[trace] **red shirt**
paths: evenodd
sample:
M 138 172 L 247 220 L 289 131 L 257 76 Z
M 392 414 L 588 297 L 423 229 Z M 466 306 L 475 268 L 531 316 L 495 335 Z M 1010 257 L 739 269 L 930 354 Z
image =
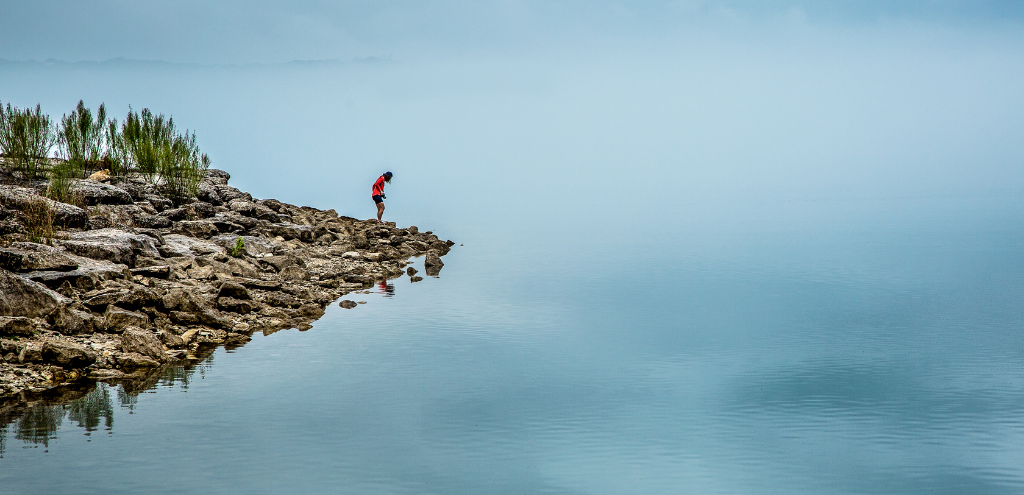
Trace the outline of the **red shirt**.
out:
M 385 178 L 382 174 L 376 181 L 373 185 L 372 190 L 372 195 L 382 195 L 383 193 L 385 182 Z

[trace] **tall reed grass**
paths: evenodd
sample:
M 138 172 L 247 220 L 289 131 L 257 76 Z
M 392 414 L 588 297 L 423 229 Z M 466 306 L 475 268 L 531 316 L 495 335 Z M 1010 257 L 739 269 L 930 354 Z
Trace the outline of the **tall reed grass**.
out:
M 0 105 L 0 151 L 23 180 L 33 180 L 46 171 L 51 179 L 47 195 L 61 202 L 74 202 L 73 182 L 83 177 L 85 171 L 107 168 L 117 180 L 139 175 L 158 187 L 165 196 L 179 204 L 193 198 L 210 165 L 209 157 L 199 151 L 194 132 L 178 132 L 173 119 L 146 109 L 137 112 L 130 110 L 122 123 L 115 118 L 107 118 L 105 106 L 101 104 L 95 114 L 80 101 L 74 111 L 60 118 L 60 129 L 55 129 L 48 116 L 42 114 L 38 104 L 34 110 L 21 110 L 8 104 L 5 108 Z M 60 160 L 50 166 L 49 153 L 56 144 Z
M 0 150 L 11 162 L 15 171 L 25 180 L 34 180 L 48 165 L 48 156 L 56 141 L 54 127 L 47 115 L 42 114 L 38 103 L 34 110 L 28 109 L 21 110 L 7 103 L 6 107 L 0 105 Z

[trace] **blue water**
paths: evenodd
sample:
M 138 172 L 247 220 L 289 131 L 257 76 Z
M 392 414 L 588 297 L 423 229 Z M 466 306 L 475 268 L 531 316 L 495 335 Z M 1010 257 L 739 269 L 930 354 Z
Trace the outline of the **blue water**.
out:
M 394 293 L 354 294 L 368 303 L 350 311 L 333 306 L 308 332 L 281 331 L 231 351 L 219 350 L 204 363 L 132 398 L 107 385 L 92 392 L 110 403 L 110 426 L 103 421 L 91 431 L 67 417 L 47 440 L 18 440 L 18 423 L 9 426 L 0 471 L 0 493 L 844 493 L 1021 493 L 1024 489 L 1024 254 L 1024 230 L 1012 215 L 998 209 L 974 214 L 973 222 L 920 221 L 901 230 L 836 228 L 828 232 L 690 233 L 600 242 L 597 235 L 552 244 L 508 245 L 496 230 L 478 229 L 449 255 L 440 276 L 417 283 L 394 279 Z

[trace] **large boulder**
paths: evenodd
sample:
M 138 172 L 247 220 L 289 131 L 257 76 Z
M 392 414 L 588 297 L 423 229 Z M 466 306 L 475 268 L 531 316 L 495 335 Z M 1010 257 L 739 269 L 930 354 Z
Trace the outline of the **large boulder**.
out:
M 58 288 L 66 282 L 78 289 L 88 291 L 95 289 L 102 281 L 123 278 L 128 269 L 127 265 L 112 263 L 108 261 L 98 261 L 81 257 L 71 256 L 79 264 L 79 268 L 71 271 L 37 271 L 25 274 L 26 278 L 43 284 L 52 289 Z
M 312 242 L 314 238 L 313 236 L 314 228 L 307 225 L 299 225 L 291 223 L 282 222 L 269 225 L 266 229 L 274 236 L 280 236 L 286 240 L 297 239 L 304 242 Z
M 41 270 L 70 271 L 79 267 L 77 262 L 56 248 L 41 244 L 25 242 L 16 242 L 5 248 L 0 248 L 0 267 L 5 268 L 11 271 L 22 272 Z
M 218 298 L 227 297 L 244 300 L 252 299 L 246 287 L 238 283 L 230 281 L 226 281 L 221 286 L 218 294 Z
M 91 334 L 95 332 L 100 323 L 98 318 L 87 312 L 65 307 L 60 307 L 50 315 L 52 328 L 65 335 L 70 335 Z
M 139 313 L 130 311 L 113 306 L 109 306 L 105 314 L 105 328 L 107 332 L 119 333 L 130 327 L 149 327 L 150 321 L 146 315 Z
M 93 180 L 78 180 L 73 185 L 73 190 L 81 194 L 86 204 L 90 206 L 101 204 L 121 205 L 126 204 L 131 204 L 133 200 L 132 196 L 124 189 L 114 186 Z
M 254 217 L 257 215 L 258 209 L 257 204 L 243 198 L 235 198 L 228 202 L 226 206 L 233 211 L 245 216 Z
M 66 341 L 48 341 L 43 343 L 41 351 L 41 357 L 43 361 L 53 363 L 66 368 L 82 368 L 93 364 L 97 358 L 96 352 L 80 344 Z
M 134 253 L 131 247 L 123 244 L 109 243 L 98 241 L 62 240 L 59 244 L 66 249 L 66 250 L 79 256 L 96 260 L 105 260 L 114 263 L 133 267 L 135 259 Z
M 216 187 L 218 185 L 204 179 L 198 186 L 196 194 L 196 198 L 204 202 L 219 206 L 224 202 L 218 193 Z
M 124 245 L 128 247 L 136 254 L 149 257 L 159 257 L 159 253 L 157 249 L 157 244 L 158 240 L 151 236 L 137 233 L 133 233 L 118 229 L 112 228 L 73 233 L 68 237 L 73 240 L 97 242 L 112 244 Z
M 174 223 L 173 231 L 179 234 L 202 239 L 207 239 L 220 233 L 220 231 L 214 222 L 201 220 L 195 221 L 191 221 L 186 220 Z
M 32 336 L 37 328 L 34 319 L 20 316 L 16 317 L 6 316 L 0 316 L 0 336 Z
M 143 234 L 137 234 L 114 228 L 103 229 L 73 233 L 65 240 L 56 241 L 68 251 L 79 256 L 96 260 L 105 260 L 113 263 L 134 266 L 136 260 L 136 256 L 159 257 L 160 253 L 158 249 L 154 238 Z
M 129 327 L 124 330 L 121 336 L 119 348 L 124 352 L 129 353 L 135 352 L 154 359 L 160 361 L 166 360 L 163 344 L 158 336 L 153 332 L 134 327 Z
M 46 203 L 54 215 L 54 224 L 69 228 L 83 228 L 88 225 L 88 216 L 85 210 L 76 206 L 51 200 L 38 194 L 34 189 L 8 185 L 0 185 L 0 202 L 9 208 L 25 211 L 24 210 L 41 201 Z
M 139 286 L 131 288 L 131 289 L 117 298 L 116 303 L 119 307 L 130 309 L 137 309 L 149 306 L 154 306 L 162 299 L 154 290 Z
M 217 301 L 218 309 L 235 313 L 243 314 L 247 314 L 253 311 L 254 307 L 253 302 L 249 300 L 238 299 L 231 297 L 220 297 Z
M 251 195 L 231 186 L 222 185 L 215 186 L 218 196 L 225 202 L 230 203 L 231 200 L 241 198 L 249 201 L 253 201 Z
M 192 257 L 215 253 L 221 253 L 226 252 L 224 248 L 212 242 L 196 239 L 185 235 L 177 234 L 169 234 L 163 236 L 164 240 L 164 244 L 158 248 L 162 256 L 167 258 L 178 257 Z
M 39 283 L 22 277 L 0 268 L 0 316 L 13 316 L 38 317 L 47 315 L 54 311 L 59 305 L 67 301 L 64 297 Z

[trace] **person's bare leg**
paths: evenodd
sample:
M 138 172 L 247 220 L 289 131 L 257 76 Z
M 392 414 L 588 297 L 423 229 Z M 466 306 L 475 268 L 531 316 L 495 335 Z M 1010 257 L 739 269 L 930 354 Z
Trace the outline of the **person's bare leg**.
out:
M 377 216 L 378 222 L 381 222 L 382 216 L 385 209 L 385 206 L 383 202 L 376 204 L 377 208 Z

